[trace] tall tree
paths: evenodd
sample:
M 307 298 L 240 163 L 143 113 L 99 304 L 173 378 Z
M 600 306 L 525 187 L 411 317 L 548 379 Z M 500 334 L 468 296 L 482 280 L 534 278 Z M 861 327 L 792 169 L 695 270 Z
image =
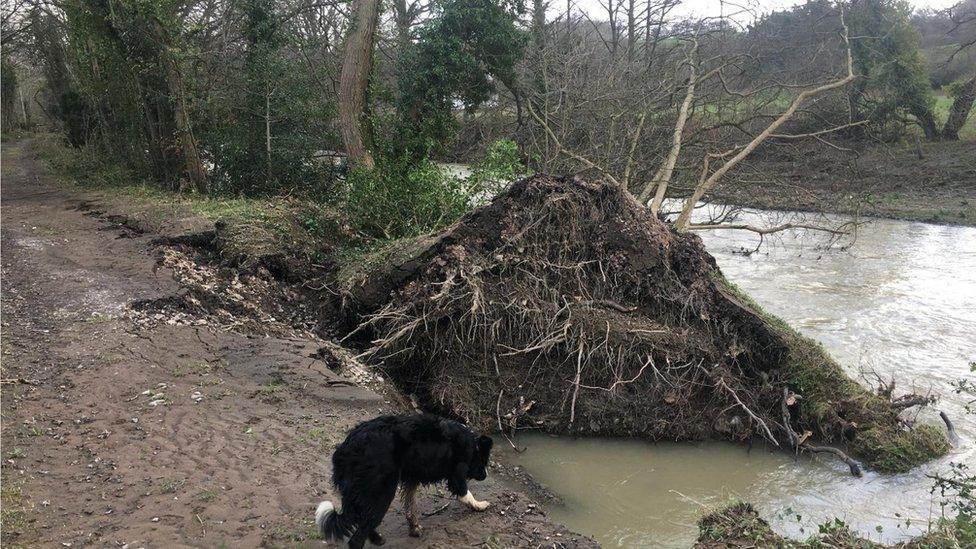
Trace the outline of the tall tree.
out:
M 342 135 L 350 165 L 373 168 L 375 164 L 372 153 L 367 147 L 365 136 L 369 135 L 365 113 L 367 88 L 373 60 L 373 54 L 379 7 L 379 0 L 354 0 L 350 28 L 346 41 L 339 86 L 339 112 Z
M 7 132 L 12 131 L 15 126 L 16 94 L 18 87 L 18 81 L 14 65 L 5 57 L 0 62 L 0 98 L 2 98 L 2 109 L 0 109 L 0 122 L 2 122 L 2 131 Z
M 170 30 L 164 24 L 164 18 L 170 25 L 175 14 L 169 11 L 163 11 L 159 13 L 148 13 L 149 25 L 158 44 L 160 59 L 165 71 L 165 78 L 172 107 L 173 119 L 182 160 L 184 174 L 195 189 L 202 194 L 208 193 L 207 179 L 197 141 L 193 132 L 190 115 L 190 111 L 183 71 L 179 54 Z
M 528 40 L 528 34 L 515 26 L 516 15 L 521 6 L 500 3 L 495 0 L 446 0 L 437 4 L 433 16 L 423 25 L 418 42 L 408 51 L 399 76 L 397 97 L 400 135 L 393 148 L 395 154 L 418 159 L 434 153 L 452 137 L 457 125 L 454 110 L 458 104 L 469 111 L 488 101 L 496 90 L 495 83 L 499 82 L 516 94 L 515 67 Z
M 933 112 L 934 98 L 919 48 L 919 33 L 910 22 L 911 6 L 902 0 L 851 0 L 848 7 L 853 56 L 857 76 L 850 94 L 853 118 L 858 119 L 868 117 L 879 123 L 894 119 L 903 113 L 913 116 L 929 140 L 938 139 L 939 135 Z

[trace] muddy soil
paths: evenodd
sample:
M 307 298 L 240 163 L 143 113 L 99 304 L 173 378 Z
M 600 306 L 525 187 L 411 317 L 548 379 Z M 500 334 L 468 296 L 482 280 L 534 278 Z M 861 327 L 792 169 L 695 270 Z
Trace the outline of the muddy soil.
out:
M 4 488 L 4 545 L 158 547 L 318 546 L 311 518 L 316 501 L 336 498 L 329 481 L 331 452 L 353 424 L 397 408 L 390 400 L 331 370 L 321 350 L 327 343 L 304 330 L 267 330 L 275 337 L 241 333 L 249 322 L 234 323 L 234 309 L 211 315 L 146 308 L 144 304 L 185 301 L 188 290 L 165 255 L 174 251 L 153 244 L 154 235 L 132 230 L 114 219 L 87 214 L 81 206 L 88 197 L 57 188 L 39 166 L 29 142 L 4 143 L 2 194 L 2 469 Z M 493 475 L 475 487 L 476 495 L 494 504 L 486 513 L 472 513 L 433 488 L 420 501 L 426 535 L 420 541 L 409 538 L 401 511 L 393 508 L 380 528 L 392 547 L 517 546 L 588 546 L 594 544 L 550 522 L 527 493 Z

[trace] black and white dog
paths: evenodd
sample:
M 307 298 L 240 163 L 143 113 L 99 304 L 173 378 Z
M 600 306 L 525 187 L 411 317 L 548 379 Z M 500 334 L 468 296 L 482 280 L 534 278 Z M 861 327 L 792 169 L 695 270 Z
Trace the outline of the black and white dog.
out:
M 333 482 L 342 498 L 342 510 L 338 512 L 330 501 L 323 501 L 317 507 L 315 517 L 317 528 L 325 539 L 340 539 L 349 536 L 349 547 L 356 549 L 363 547 L 366 539 L 377 545 L 384 543 L 382 536 L 376 531 L 393 500 L 398 486 L 402 487 L 402 499 L 411 537 L 419 537 L 421 530 L 414 504 L 417 487 L 447 480 L 447 488 L 464 504 L 478 512 L 488 508 L 489 502 L 476 500 L 468 488 L 468 480 L 484 480 L 492 444 L 491 437 L 478 435 L 464 424 L 431 415 L 413 415 L 383 416 L 362 423 L 352 429 L 333 455 Z

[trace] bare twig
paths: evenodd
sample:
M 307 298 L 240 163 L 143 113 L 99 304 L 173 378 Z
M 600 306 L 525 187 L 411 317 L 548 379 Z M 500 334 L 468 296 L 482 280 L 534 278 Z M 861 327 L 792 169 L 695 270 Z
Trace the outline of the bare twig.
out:
M 842 35 L 843 41 L 846 47 L 847 67 L 847 73 L 845 77 L 802 92 L 797 95 L 786 110 L 757 135 L 733 157 L 716 170 L 697 186 L 692 195 L 687 198 L 681 213 L 675 223 L 676 229 L 680 231 L 688 230 L 694 205 L 730 170 L 751 154 L 761 143 L 774 134 L 777 129 L 793 116 L 796 112 L 808 99 L 835 89 L 845 86 L 856 78 L 854 71 L 853 57 L 850 45 L 848 28 L 841 10 L 840 17 L 843 30 Z
M 754 420 L 763 428 L 766 438 L 775 446 L 779 447 L 780 445 L 764 420 L 757 415 L 747 406 L 741 401 L 736 392 L 729 387 L 721 377 L 716 385 L 724 389 L 731 394 L 741 408 Z

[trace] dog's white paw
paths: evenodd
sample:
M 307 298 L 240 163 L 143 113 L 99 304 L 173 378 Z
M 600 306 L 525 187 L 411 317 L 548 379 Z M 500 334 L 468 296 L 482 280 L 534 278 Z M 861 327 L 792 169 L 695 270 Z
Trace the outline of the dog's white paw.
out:
M 486 501 L 477 501 L 474 497 L 469 490 L 460 500 L 463 504 L 475 511 L 484 511 L 490 506 L 490 502 Z
M 486 510 L 491 506 L 490 502 L 486 501 L 480 501 L 474 500 L 470 505 L 471 509 L 481 512 Z

